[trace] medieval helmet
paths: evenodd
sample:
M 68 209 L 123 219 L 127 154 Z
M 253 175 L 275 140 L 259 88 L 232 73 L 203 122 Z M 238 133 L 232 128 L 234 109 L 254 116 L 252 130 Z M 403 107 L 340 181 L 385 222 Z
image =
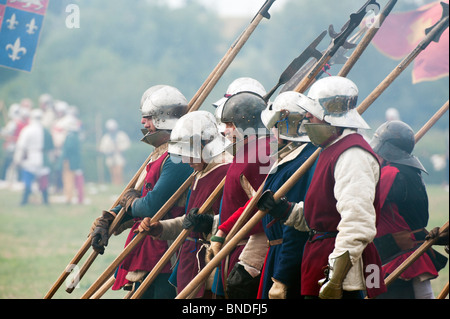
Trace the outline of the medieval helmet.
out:
M 166 85 L 158 85 L 150 88 L 144 93 L 143 98 L 145 98 L 141 108 L 142 117 L 152 117 L 153 125 L 158 129 L 157 132 L 150 133 L 143 130 L 144 136 L 141 141 L 156 147 L 168 141 L 170 136 L 170 132 L 178 119 L 188 111 L 188 102 L 182 93 L 174 87 Z
M 300 105 L 306 110 L 314 116 L 333 126 L 339 127 L 352 128 L 369 129 L 370 127 L 357 111 L 356 106 L 358 95 L 358 89 L 355 83 L 346 78 L 338 76 L 330 76 L 319 80 L 312 85 L 308 93 L 307 97 L 303 96 Z
M 286 140 L 301 142 L 309 142 L 310 140 L 304 127 L 304 123 L 306 120 L 306 111 L 297 104 L 301 98 L 301 94 L 293 91 L 287 91 L 279 94 L 276 98 L 273 103 L 268 105 L 265 110 L 261 112 L 261 119 L 268 130 L 276 126 L 280 137 Z
M 188 111 L 188 102 L 182 93 L 174 87 L 169 86 L 165 86 L 159 89 L 158 89 L 149 95 L 144 102 L 141 111 L 143 117 L 152 117 L 153 123 L 157 129 L 170 130 L 174 127 L 176 121 Z
M 143 94 L 141 98 L 140 105 L 140 110 L 142 110 L 143 105 L 147 98 L 152 94 L 158 90 L 166 86 L 167 85 L 154 85 L 146 90 Z
M 175 125 L 171 133 L 168 148 L 168 152 L 175 155 L 187 157 L 199 160 L 201 159 L 205 162 L 211 162 L 215 157 L 224 152 L 225 148 L 229 146 L 232 143 L 220 133 L 217 126 L 215 118 L 212 114 L 206 111 L 194 111 L 182 116 Z
M 414 132 L 410 126 L 403 122 L 398 120 L 384 122 L 375 132 L 370 144 L 376 154 L 389 162 L 411 166 L 426 172 L 426 171 L 419 159 L 411 154 L 415 145 L 415 139 Z
M 242 77 L 236 79 L 229 85 L 223 98 L 220 99 L 212 105 L 217 108 L 224 105 L 228 98 L 233 95 L 237 93 L 246 91 L 255 93 L 263 97 L 266 93 L 264 86 L 258 81 L 252 78 L 248 77 Z
M 221 122 L 225 123 L 229 122 L 234 124 L 236 128 L 244 132 L 257 134 L 261 128 L 266 129 L 261 119 L 261 113 L 266 107 L 266 103 L 262 97 L 254 92 L 244 91 L 233 95 L 225 102 L 221 116 Z M 248 128 L 252 130 L 252 132 L 248 132 Z

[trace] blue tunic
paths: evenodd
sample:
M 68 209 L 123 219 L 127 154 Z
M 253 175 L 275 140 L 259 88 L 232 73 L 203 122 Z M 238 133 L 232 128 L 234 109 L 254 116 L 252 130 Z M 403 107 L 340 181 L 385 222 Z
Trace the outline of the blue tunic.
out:
M 287 285 L 288 285 L 288 298 L 296 298 L 300 297 L 300 270 L 303 251 L 304 246 L 308 238 L 308 233 L 298 231 L 292 227 L 285 226 L 283 222 L 277 221 L 268 226 L 273 220 L 272 215 L 266 214 L 262 220 L 265 232 L 269 242 L 272 241 L 282 239 L 282 244 L 270 246 L 267 254 L 262 277 L 259 297 L 263 299 L 268 299 L 268 293 L 272 285 L 271 276 Z M 298 156 L 293 160 L 283 163 L 279 166 L 274 174 L 270 174 L 264 186 L 264 190 L 270 189 L 275 193 L 315 151 L 316 147 L 309 142 Z M 312 166 L 289 191 L 286 195 L 288 201 L 297 203 L 304 200 L 311 179 L 314 171 L 314 166 Z

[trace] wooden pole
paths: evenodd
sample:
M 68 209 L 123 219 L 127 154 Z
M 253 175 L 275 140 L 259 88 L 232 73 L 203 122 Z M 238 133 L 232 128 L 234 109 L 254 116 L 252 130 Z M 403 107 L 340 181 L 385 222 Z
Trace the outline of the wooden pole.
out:
M 97 292 L 93 294 L 91 299 L 100 299 L 113 285 L 115 281 L 115 277 L 113 276 L 111 276 L 108 280 Z
M 447 282 L 443 289 L 438 296 L 437 299 L 445 299 L 447 296 L 449 292 L 449 282 Z
M 417 249 L 385 279 L 385 285 L 388 286 L 394 281 L 411 265 L 431 247 L 438 239 L 437 236 L 436 238 L 427 240 Z M 440 228 L 439 233 L 448 231 L 449 223 L 448 221 Z
M 139 299 L 148 288 L 152 284 L 154 280 L 159 274 L 163 268 L 174 254 L 178 251 L 179 247 L 183 244 L 190 233 L 191 233 L 192 229 L 184 229 L 178 236 L 151 271 L 130 299 Z M 209 196 L 199 209 L 198 214 L 203 214 L 207 212 L 215 202 L 219 199 L 222 194 L 225 181 L 225 176 L 215 189 Z
M 89 249 L 91 246 L 91 240 L 90 236 L 89 236 L 58 278 L 44 297 L 44 299 L 51 299 L 59 288 L 64 282 L 73 270 L 75 265 L 77 265 Z M 111 207 L 111 209 L 118 205 L 119 200 L 126 190 L 135 186 L 141 174 L 145 172 L 144 167 L 145 169 L 146 164 L 150 159 L 150 155 L 145 163 L 142 165 L 114 203 Z M 117 225 L 124 215 L 125 211 L 122 209 L 119 213 L 115 218 L 109 229 L 109 236 L 113 233 Z M 73 286 L 73 283 L 68 287 Z
M 93 293 L 103 285 L 105 281 L 109 279 L 116 269 L 129 253 L 135 248 L 138 243 L 144 239 L 147 235 L 147 233 L 143 232 L 137 234 L 132 240 L 116 258 L 110 265 L 99 277 L 83 295 L 81 298 L 83 299 L 87 299 L 91 297 Z M 159 210 L 152 218 L 152 220 L 157 221 L 161 219 L 167 212 L 176 202 L 179 198 L 189 187 L 191 183 L 195 176 L 194 172 Z
M 449 100 L 447 100 L 447 101 L 430 119 L 415 135 L 415 142 L 417 143 L 423 136 L 445 113 L 449 108 Z

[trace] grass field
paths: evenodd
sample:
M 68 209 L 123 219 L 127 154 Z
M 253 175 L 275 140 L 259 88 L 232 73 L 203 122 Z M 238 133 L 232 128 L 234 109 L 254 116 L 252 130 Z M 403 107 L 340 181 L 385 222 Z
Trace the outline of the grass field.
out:
M 42 299 L 85 241 L 91 225 L 95 218 L 99 216 L 102 209 L 108 209 L 122 190 L 121 187 L 86 185 L 86 194 L 89 204 L 81 205 L 70 205 L 54 202 L 48 206 L 40 205 L 40 198 L 37 193 L 32 199 L 34 203 L 24 207 L 19 206 L 21 192 L 4 189 L 0 189 L 0 299 Z M 52 298 L 57 299 L 79 299 L 83 294 L 122 250 L 128 230 L 120 235 L 111 238 L 105 254 L 98 257 L 80 283 L 79 287 L 69 294 L 65 291 L 64 284 Z M 428 229 L 437 226 L 442 226 L 449 218 L 449 193 L 439 186 L 428 186 L 430 201 L 430 218 Z M 433 280 L 433 289 L 436 295 L 440 292 L 449 279 L 448 263 L 437 279 Z M 109 291 L 102 298 L 123 298 L 124 291 Z M 440 252 L 446 255 L 442 247 L 434 247 Z M 79 266 L 83 264 L 88 254 L 79 262 Z

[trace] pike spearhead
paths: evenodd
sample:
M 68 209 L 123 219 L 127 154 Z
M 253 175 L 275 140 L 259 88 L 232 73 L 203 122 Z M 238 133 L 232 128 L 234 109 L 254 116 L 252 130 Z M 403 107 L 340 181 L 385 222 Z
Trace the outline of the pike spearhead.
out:
M 440 20 L 430 27 L 425 30 L 425 34 L 428 35 L 434 27 L 436 27 L 441 21 L 449 16 L 449 4 L 444 2 L 440 2 L 443 11 Z M 442 34 L 446 29 L 448 26 L 448 21 L 447 23 L 447 27 L 444 28 L 444 27 L 437 33 L 435 37 L 433 37 L 432 41 L 437 42 L 439 42 L 439 40 Z

